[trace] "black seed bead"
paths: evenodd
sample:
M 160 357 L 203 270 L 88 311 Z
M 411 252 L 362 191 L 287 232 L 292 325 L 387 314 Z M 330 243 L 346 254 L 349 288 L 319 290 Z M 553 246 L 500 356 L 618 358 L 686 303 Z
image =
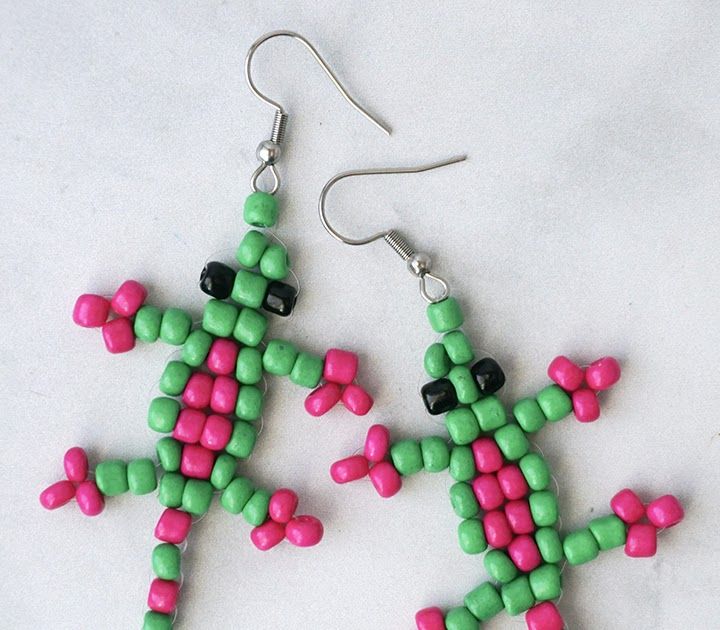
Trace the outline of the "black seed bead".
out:
M 492 394 L 499 390 L 505 383 L 505 376 L 503 371 L 497 362 L 490 358 L 483 358 L 474 364 L 471 368 L 471 373 L 477 384 L 482 396 L 487 396 Z
M 284 317 L 289 316 L 292 312 L 296 302 L 297 296 L 297 290 L 293 287 L 287 284 L 277 281 L 271 281 L 268 286 L 262 305 L 264 309 L 277 315 Z
M 208 263 L 202 271 L 199 284 L 202 291 L 207 294 L 217 299 L 222 300 L 227 299 L 231 294 L 235 279 L 236 272 L 231 267 L 220 262 L 213 261 Z
M 432 415 L 438 415 L 454 409 L 458 403 L 456 392 L 454 387 L 450 380 L 443 378 L 428 383 L 421 388 L 421 394 L 425 405 L 428 411 Z

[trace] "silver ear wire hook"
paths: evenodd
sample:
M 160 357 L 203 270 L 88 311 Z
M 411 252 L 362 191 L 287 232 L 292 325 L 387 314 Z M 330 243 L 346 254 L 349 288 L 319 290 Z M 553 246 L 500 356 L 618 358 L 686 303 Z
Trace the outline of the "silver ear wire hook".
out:
M 275 115 L 270 140 L 261 142 L 256 151 L 260 164 L 251 177 L 251 187 L 253 191 L 257 192 L 258 179 L 265 170 L 269 169 L 273 178 L 273 186 L 269 193 L 274 194 L 280 186 L 280 178 L 275 165 L 281 154 L 281 148 L 287 123 L 288 115 L 282 106 L 259 91 L 254 82 L 251 75 L 251 62 L 256 51 L 265 42 L 276 37 L 289 37 L 303 44 L 323 70 L 344 99 L 356 110 L 368 120 L 389 136 L 392 130 L 371 114 L 350 95 L 328 65 L 315 48 L 308 40 L 296 32 L 284 30 L 278 30 L 266 34 L 257 39 L 251 46 L 245 58 L 245 75 L 248 86 L 255 96 L 275 109 Z
M 369 175 L 412 174 L 425 172 L 464 161 L 468 156 L 462 155 L 442 161 L 420 166 L 353 170 L 340 173 L 331 178 L 324 186 L 319 197 L 318 208 L 319 216 L 322 224 L 329 234 L 342 243 L 355 246 L 364 245 L 382 239 L 405 261 L 410 272 L 419 279 L 420 291 L 422 297 L 429 303 L 439 302 L 448 297 L 449 293 L 448 283 L 440 277 L 431 273 L 431 258 L 426 254 L 418 253 L 399 232 L 393 229 L 378 232 L 365 238 L 350 238 L 341 234 L 331 226 L 327 218 L 326 209 L 326 198 L 333 185 L 346 178 Z M 427 285 L 427 280 L 432 280 L 440 286 L 441 292 L 431 295 Z

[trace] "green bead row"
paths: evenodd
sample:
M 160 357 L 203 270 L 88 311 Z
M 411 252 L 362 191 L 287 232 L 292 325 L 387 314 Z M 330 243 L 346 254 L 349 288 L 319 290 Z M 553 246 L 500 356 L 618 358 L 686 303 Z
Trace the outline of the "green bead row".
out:
M 535 398 L 523 398 L 513 406 L 513 415 L 520 426 L 528 433 L 537 432 L 545 425 L 546 421 L 555 422 L 561 420 L 572 412 L 572 402 L 570 396 L 557 385 L 550 385 L 538 392 Z
M 147 494 L 155 490 L 157 485 L 155 465 L 150 459 L 143 458 L 133 460 L 126 464 L 124 461 L 112 459 L 101 462 L 95 469 L 95 481 L 101 493 L 106 496 L 117 496 L 128 491 L 135 495 L 142 495 Z
M 292 382 L 298 385 L 309 388 L 315 388 L 319 383 L 323 373 L 324 365 L 323 359 L 314 355 L 299 351 L 290 341 L 276 339 L 269 342 L 262 356 L 262 368 L 268 373 L 279 376 L 289 376 Z
M 164 342 L 171 345 L 182 345 L 189 336 L 192 325 L 192 319 L 188 313 L 178 308 L 170 308 L 163 312 L 159 308 L 149 305 L 145 305 L 140 308 L 136 314 L 133 323 L 134 336 L 144 342 L 153 343 L 159 339 Z
M 220 505 L 231 514 L 242 514 L 244 519 L 253 526 L 260 526 L 267 518 L 270 497 L 270 493 L 261 489 L 255 489 L 251 481 L 244 477 L 235 477 L 224 490 L 220 496 Z
M 190 365 L 195 366 L 201 365 L 207 356 L 213 339 L 211 335 L 218 337 L 232 337 L 245 346 L 254 347 L 258 345 L 265 336 L 268 326 L 267 318 L 256 310 L 257 307 L 240 309 L 236 306 L 227 302 L 211 299 L 205 305 L 202 322 L 202 331 L 198 330 L 190 334 L 183 349 L 183 360 Z
M 424 470 L 428 472 L 440 472 L 448 468 L 450 464 L 450 450 L 446 442 L 438 436 L 429 436 L 419 441 L 408 439 L 395 442 L 390 449 L 390 456 L 393 465 L 401 475 L 408 476 Z
M 592 519 L 587 527 L 567 534 L 562 543 L 563 552 L 569 564 L 574 565 L 584 564 L 596 558 L 600 551 L 616 548 L 625 544 L 627 535 L 626 524 L 614 514 Z

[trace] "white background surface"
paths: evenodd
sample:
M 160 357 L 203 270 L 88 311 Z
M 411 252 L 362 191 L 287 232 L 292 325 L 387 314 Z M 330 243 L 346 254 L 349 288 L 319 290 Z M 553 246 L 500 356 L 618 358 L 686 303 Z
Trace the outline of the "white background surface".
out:
M 303 290 L 294 318 L 273 323 L 273 332 L 318 353 L 335 344 L 361 353 L 361 380 L 377 397 L 372 414 L 360 419 L 338 409 L 318 421 L 302 411 L 304 392 L 284 381 L 271 381 L 263 434 L 246 472 L 260 484 L 292 487 L 300 493 L 302 511 L 321 516 L 327 531 L 322 545 L 305 551 L 286 544 L 264 555 L 250 545 L 248 525 L 217 508 L 192 531 L 178 628 L 396 629 L 413 627 L 413 613 L 425 605 L 453 606 L 486 576 L 480 558 L 465 556 L 457 546 L 446 475 L 417 475 L 391 502 L 378 499 L 368 482 L 337 488 L 326 473 L 332 461 L 356 450 L 371 422 L 387 422 L 396 437 L 442 434 L 442 426 L 424 413 L 418 392 L 423 349 L 433 339 L 414 282 L 391 251 L 380 244 L 354 251 L 331 240 L 315 218 L 316 197 L 327 178 L 347 168 L 423 162 L 467 151 L 470 161 L 430 175 L 344 183 L 331 197 L 331 213 L 347 231 L 395 226 L 430 253 L 463 302 L 473 342 L 502 362 L 509 379 L 502 396 L 508 403 L 545 385 L 547 363 L 560 352 L 586 362 L 610 353 L 624 361 L 624 379 L 603 402 L 603 418 L 592 426 L 565 420 L 537 437 L 559 480 L 563 525 L 570 530 L 607 511 L 610 496 L 629 484 L 647 499 L 672 491 L 688 509 L 685 523 L 662 536 L 656 558 L 633 561 L 617 550 L 588 565 L 566 570 L 562 610 L 571 629 L 719 629 L 718 322 L 720 7 L 716 2 L 505 2 L 381 2 L 44 3 L 3 1 L 0 7 L 0 268 L 2 275 L 2 394 L 0 600 L 5 628 L 139 628 L 151 572 L 152 529 L 161 509 L 153 497 L 111 499 L 103 516 L 88 520 L 72 505 L 50 514 L 38 506 L 37 493 L 61 476 L 61 454 L 75 443 L 87 447 L 93 460 L 149 455 L 156 438 L 146 427 L 145 412 L 170 349 L 159 344 L 116 357 L 105 353 L 98 332 L 76 328 L 69 319 L 75 296 L 85 291 L 109 293 L 126 277 L 147 282 L 154 305 L 186 307 L 199 314 L 204 300 L 195 283 L 205 260 L 218 251 L 231 252 L 244 230 L 240 210 L 255 163 L 255 147 L 269 132 L 273 112 L 250 95 L 241 67 L 250 42 L 268 30 L 291 27 L 313 40 L 357 98 L 394 128 L 389 140 L 346 106 L 304 50 L 290 40 L 276 40 L 257 53 L 257 83 L 292 112 L 282 170 L 280 236 L 287 241 Z M 499 615 L 485 628 L 524 628 L 522 620 Z

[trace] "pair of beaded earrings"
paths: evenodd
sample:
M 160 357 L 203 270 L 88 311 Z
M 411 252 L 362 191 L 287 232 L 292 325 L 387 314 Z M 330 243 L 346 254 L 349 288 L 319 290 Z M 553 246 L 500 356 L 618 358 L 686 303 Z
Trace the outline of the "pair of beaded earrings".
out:
M 77 446 L 67 451 L 63 461 L 66 478 L 41 492 L 40 503 L 51 510 L 75 500 L 83 515 L 100 515 L 108 498 L 128 492 L 140 496 L 157 490 L 163 511 L 154 530 L 158 543 L 152 553 L 153 578 L 148 596 L 143 630 L 168 630 L 174 625 L 181 582 L 181 556 L 194 520 L 208 511 L 215 493 L 226 512 L 242 516 L 252 527 L 250 539 L 259 550 L 268 550 L 284 540 L 299 547 L 316 545 L 323 536 L 322 524 L 315 516 L 297 514 L 298 496 L 286 487 L 270 492 L 237 473 L 238 464 L 252 454 L 262 413 L 264 374 L 286 376 L 297 385 L 311 390 L 304 405 L 309 415 L 320 416 L 340 402 L 355 415 L 367 415 L 374 402 L 357 381 L 358 357 L 352 352 L 332 348 L 322 357 L 300 350 L 288 340 L 267 339 L 268 313 L 284 317 L 293 312 L 298 290 L 285 281 L 290 271 L 286 249 L 267 230 L 277 223 L 280 179 L 276 168 L 287 120 L 285 109 L 259 92 L 249 73 L 253 54 L 262 43 L 277 36 L 290 37 L 304 45 L 350 104 L 385 133 L 390 131 L 351 98 L 314 47 L 299 34 L 280 30 L 262 36 L 251 46 L 244 65 L 248 85 L 256 96 L 276 109 L 271 139 L 258 146 L 259 165 L 251 179 L 252 192 L 244 204 L 243 218 L 251 227 L 237 247 L 238 270 L 218 261 L 205 265 L 199 287 L 210 296 L 198 327 L 184 310 L 146 305 L 147 290 L 133 279 L 124 282 L 110 299 L 88 293 L 77 298 L 72 319 L 82 327 L 99 327 L 108 352 L 129 352 L 138 340 L 149 343 L 159 340 L 180 348 L 180 358 L 167 364 L 158 383 L 162 395 L 149 404 L 148 427 L 163 435 L 156 444 L 157 459 L 107 460 L 97 463 L 91 476 L 86 452 Z M 419 167 L 349 171 L 335 176 L 323 187 L 319 204 L 320 219 L 329 233 L 344 244 L 362 245 L 382 238 L 402 257 L 419 282 L 431 328 L 439 338 L 425 351 L 424 366 L 430 380 L 420 391 L 429 414 L 445 414 L 447 435 L 392 442 L 387 428 L 377 423 L 369 428 L 362 453 L 334 462 L 329 473 L 338 484 L 368 477 L 380 497 L 391 497 L 401 489 L 403 478 L 424 470 L 430 472 L 450 471 L 450 505 L 461 520 L 456 533 L 461 549 L 468 554 L 484 554 L 484 566 L 491 578 L 468 592 L 461 605 L 445 612 L 434 606 L 418 611 L 415 620 L 418 630 L 472 630 L 504 609 L 510 615 L 524 614 L 529 630 L 562 630 L 564 623 L 555 603 L 561 595 L 563 563 L 578 565 L 597 558 L 599 552 L 622 546 L 629 557 L 654 556 L 658 531 L 675 525 L 684 517 L 678 499 L 666 494 L 646 504 L 630 489 L 621 490 L 610 501 L 611 513 L 591 520 L 586 527 L 563 535 L 558 531 L 559 508 L 548 461 L 532 449 L 529 436 L 573 413 L 579 422 L 594 422 L 600 415 L 598 394 L 612 387 L 621 376 L 617 360 L 606 356 L 583 368 L 563 355 L 554 359 L 547 370 L 552 383 L 533 396 L 517 401 L 509 412 L 496 395 L 506 381 L 502 368 L 491 358 L 477 356 L 463 331 L 463 312 L 443 279 L 431 273 L 430 258 L 417 252 L 393 229 L 362 239 L 349 239 L 329 224 L 325 207 L 329 189 L 343 178 L 375 174 L 418 173 L 464 160 L 459 158 Z M 273 182 L 268 192 L 259 189 L 259 179 L 268 170 Z

